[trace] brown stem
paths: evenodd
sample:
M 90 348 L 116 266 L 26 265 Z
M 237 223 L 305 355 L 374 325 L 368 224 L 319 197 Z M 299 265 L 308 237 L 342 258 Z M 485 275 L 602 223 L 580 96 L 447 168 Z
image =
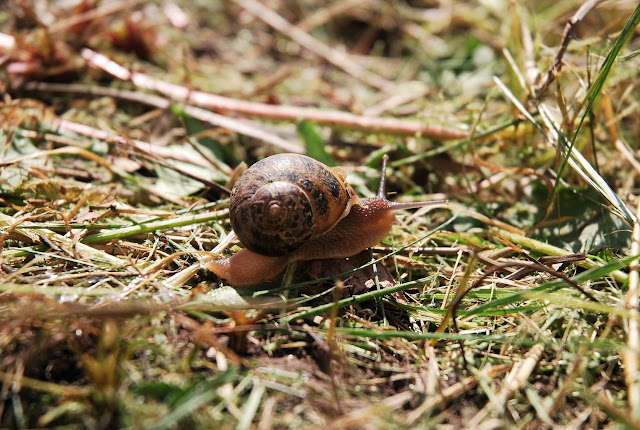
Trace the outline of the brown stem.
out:
M 465 131 L 433 125 L 427 125 L 420 121 L 400 120 L 401 119 L 361 116 L 346 112 L 268 104 L 235 99 L 199 91 L 191 91 L 189 88 L 169 83 L 138 72 L 131 71 L 109 59 L 103 55 L 89 49 L 83 49 L 82 56 L 94 67 L 101 69 L 117 78 L 130 81 L 138 87 L 160 92 L 178 101 L 187 102 L 225 111 L 230 111 L 267 118 L 295 121 L 302 119 L 313 121 L 322 124 L 358 129 L 374 132 L 379 132 L 410 135 L 418 134 L 424 137 L 443 140 L 450 139 L 463 139 L 469 137 L 469 133 Z

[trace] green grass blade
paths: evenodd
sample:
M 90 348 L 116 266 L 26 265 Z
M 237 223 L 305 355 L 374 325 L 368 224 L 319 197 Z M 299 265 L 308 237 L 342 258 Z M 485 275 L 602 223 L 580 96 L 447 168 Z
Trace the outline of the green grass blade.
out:
M 564 280 L 557 280 L 540 285 L 530 290 L 515 294 L 509 297 L 492 301 L 478 306 L 468 311 L 467 315 L 476 315 L 489 309 L 498 307 L 507 306 L 525 300 L 528 294 L 535 293 L 553 292 L 568 285 Z M 603 266 L 588 270 L 579 274 L 571 279 L 578 284 L 591 280 L 597 280 L 616 270 L 626 267 L 632 262 L 640 257 L 640 255 L 636 255 L 611 262 Z

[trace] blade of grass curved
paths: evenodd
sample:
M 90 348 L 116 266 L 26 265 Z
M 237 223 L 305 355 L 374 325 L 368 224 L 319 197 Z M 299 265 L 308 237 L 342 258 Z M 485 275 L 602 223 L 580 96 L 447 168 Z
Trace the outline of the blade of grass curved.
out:
M 569 142 L 567 138 L 560 128 L 554 123 L 549 112 L 542 103 L 539 107 L 540 115 L 547 126 L 554 136 L 560 150 L 565 157 L 563 162 L 563 166 L 567 163 L 593 188 L 605 198 L 613 207 L 613 212 L 619 217 L 632 224 L 636 221 L 636 217 L 627 207 L 624 203 L 583 155 L 578 150 L 571 150 L 573 146 L 573 142 Z M 558 178 L 561 178 L 562 166 L 558 174 Z M 553 187 L 557 187 L 560 182 L 558 179 Z
M 466 334 L 446 333 L 424 333 L 408 331 L 399 331 L 391 330 L 379 331 L 368 329 L 341 327 L 336 329 L 341 336 L 348 336 L 356 338 L 369 338 L 379 340 L 396 338 L 400 338 L 410 341 L 441 340 L 473 342 L 492 342 L 511 345 L 530 346 L 538 344 L 542 344 L 553 347 L 557 347 L 557 339 L 540 337 L 533 338 L 522 335 L 507 336 L 503 335 Z M 576 337 L 574 341 L 575 346 L 582 345 L 591 350 L 599 350 L 606 351 L 609 353 L 622 351 L 628 346 L 621 342 L 614 342 L 608 339 L 598 339 L 594 340 L 588 337 Z M 316 331 L 324 336 L 327 330 L 321 331 Z

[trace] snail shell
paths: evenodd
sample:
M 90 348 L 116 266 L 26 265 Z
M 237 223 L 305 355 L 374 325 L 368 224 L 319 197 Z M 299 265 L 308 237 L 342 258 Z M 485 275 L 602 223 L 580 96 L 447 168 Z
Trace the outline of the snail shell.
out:
M 244 246 L 254 252 L 268 256 L 276 256 L 285 255 L 294 251 L 310 240 L 323 234 L 330 230 L 349 213 L 351 207 L 359 202 L 354 190 L 346 181 L 346 174 L 339 168 L 333 169 L 309 157 L 296 154 L 281 154 L 268 157 L 256 163 L 241 176 L 232 190 L 230 206 L 230 220 L 232 228 Z

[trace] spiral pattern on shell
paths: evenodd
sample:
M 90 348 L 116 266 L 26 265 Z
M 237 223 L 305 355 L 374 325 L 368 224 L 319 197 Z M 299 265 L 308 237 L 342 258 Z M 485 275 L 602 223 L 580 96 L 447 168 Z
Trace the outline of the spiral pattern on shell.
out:
M 230 217 L 231 225 L 239 239 L 246 248 L 263 255 L 274 256 L 291 253 L 311 238 L 319 236 L 334 227 L 336 223 L 346 215 L 357 200 L 354 190 L 346 183 L 344 173 L 339 169 L 333 170 L 312 158 L 296 154 L 279 154 L 264 159 L 256 163 L 240 177 L 232 190 L 230 208 Z

